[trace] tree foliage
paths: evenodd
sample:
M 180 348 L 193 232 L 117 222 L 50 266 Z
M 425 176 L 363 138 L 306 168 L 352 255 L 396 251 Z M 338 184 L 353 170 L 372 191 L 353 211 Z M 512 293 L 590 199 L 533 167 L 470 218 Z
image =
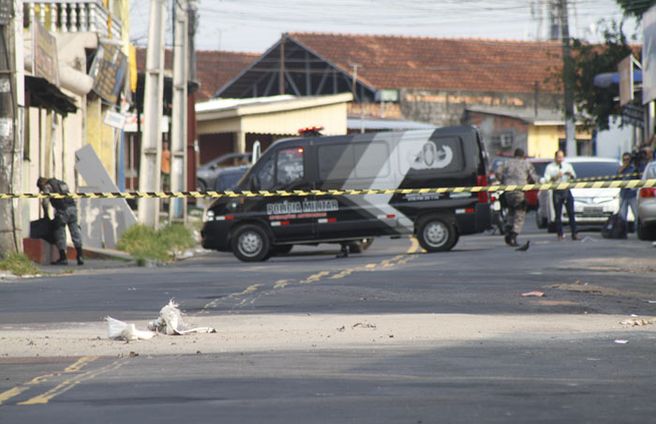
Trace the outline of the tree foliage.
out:
M 582 119 L 588 127 L 597 127 L 601 129 L 608 129 L 611 117 L 620 115 L 619 103 L 613 99 L 619 96 L 619 87 L 614 84 L 607 88 L 596 87 L 593 82 L 596 75 L 609 72 L 617 72 L 617 66 L 621 60 L 634 53 L 622 29 L 621 24 L 613 22 L 609 23 L 603 23 L 601 30 L 605 41 L 601 44 L 590 44 L 577 39 L 572 39 L 572 55 L 575 70 L 574 81 L 574 93 L 575 103 Z
M 625 14 L 629 16 L 633 16 L 640 20 L 643 14 L 652 6 L 656 4 L 656 0 L 615 0 L 620 6 L 623 10 Z

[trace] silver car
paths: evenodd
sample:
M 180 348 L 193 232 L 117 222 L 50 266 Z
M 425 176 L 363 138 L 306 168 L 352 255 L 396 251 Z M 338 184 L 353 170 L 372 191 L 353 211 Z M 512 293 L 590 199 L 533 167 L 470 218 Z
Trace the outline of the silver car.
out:
M 574 200 L 574 209 L 577 224 L 602 226 L 612 214 L 618 213 L 620 204 L 619 195 L 620 189 L 614 188 L 603 188 L 599 189 L 589 188 L 570 189 Z M 618 161 L 613 159 L 594 157 L 574 157 L 565 159 L 573 166 L 578 178 L 605 177 L 616 176 L 620 165 Z M 539 227 L 547 227 L 551 233 L 555 231 L 555 214 L 551 190 L 541 190 L 539 194 L 539 205 L 536 218 Z M 563 206 L 562 221 L 564 225 L 568 223 L 566 208 Z M 629 211 L 628 221 L 633 223 L 634 217 Z
M 638 205 L 638 220 L 637 229 L 638 237 L 642 240 L 656 240 L 656 188 L 641 188 L 638 192 L 638 197 L 637 201 Z M 651 161 L 646 167 L 643 173 L 642 180 L 652 179 L 656 179 L 656 161 Z

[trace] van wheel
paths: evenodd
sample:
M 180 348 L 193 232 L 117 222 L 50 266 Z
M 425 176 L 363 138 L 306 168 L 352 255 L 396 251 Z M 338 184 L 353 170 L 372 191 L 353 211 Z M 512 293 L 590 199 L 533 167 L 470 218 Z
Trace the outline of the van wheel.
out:
M 425 219 L 420 222 L 417 232 L 417 238 L 422 248 L 429 252 L 446 251 L 451 250 L 457 241 L 457 232 L 455 227 L 452 223 L 441 217 L 433 216 Z
M 239 260 L 246 262 L 256 262 L 263 261 L 269 258 L 271 250 L 271 242 L 269 237 L 265 230 L 257 225 L 247 224 L 237 228 L 233 235 L 231 242 L 232 251 Z

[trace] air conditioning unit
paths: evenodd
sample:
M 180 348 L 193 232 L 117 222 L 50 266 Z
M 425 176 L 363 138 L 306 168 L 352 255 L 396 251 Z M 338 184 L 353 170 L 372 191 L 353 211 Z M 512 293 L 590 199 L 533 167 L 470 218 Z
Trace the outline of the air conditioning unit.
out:
M 512 133 L 507 133 L 505 134 L 501 134 L 499 138 L 499 143 L 501 148 L 506 148 L 504 149 L 510 148 L 512 147 L 514 138 Z

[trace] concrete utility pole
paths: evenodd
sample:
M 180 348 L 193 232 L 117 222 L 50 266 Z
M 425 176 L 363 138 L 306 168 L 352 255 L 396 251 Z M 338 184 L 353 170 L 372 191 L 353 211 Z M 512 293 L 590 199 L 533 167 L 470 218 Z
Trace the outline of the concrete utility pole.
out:
M 174 34 L 173 99 L 172 110 L 171 155 L 172 159 L 171 168 L 171 191 L 186 191 L 186 151 L 187 129 L 187 92 L 188 70 L 188 0 L 177 0 L 173 2 L 175 27 Z M 169 221 L 180 220 L 186 221 L 186 199 L 172 198 L 169 204 Z
M 573 157 L 577 155 L 575 135 L 574 104 L 574 63 L 571 54 L 569 34 L 568 15 L 568 7 L 567 0 L 559 0 L 558 4 L 561 27 L 561 35 L 563 59 L 564 102 L 565 118 L 566 156 Z
M 163 103 L 164 65 L 164 36 L 166 13 L 166 0 L 151 0 L 150 10 L 144 100 L 144 128 L 141 143 L 141 156 L 139 178 L 139 191 L 161 191 L 160 180 L 162 143 L 161 142 L 161 127 Z M 140 223 L 157 228 L 159 222 L 159 200 L 140 198 L 138 204 L 138 216 Z
M 19 106 L 24 106 L 23 61 L 22 30 L 22 0 L 5 0 L 0 3 L 0 192 L 4 193 L 20 191 L 23 149 L 22 126 L 22 111 Z M 21 215 L 20 200 L 1 200 L 0 205 L 0 258 L 4 258 L 11 253 L 22 251 L 20 221 Z
M 199 148 L 196 129 L 196 125 L 195 102 L 196 104 L 195 91 L 188 93 L 187 130 L 187 189 L 196 189 L 196 171 L 199 165 Z M 189 0 L 188 19 L 188 32 L 189 54 L 188 81 L 197 82 L 195 40 L 195 36 L 197 28 L 198 0 Z

